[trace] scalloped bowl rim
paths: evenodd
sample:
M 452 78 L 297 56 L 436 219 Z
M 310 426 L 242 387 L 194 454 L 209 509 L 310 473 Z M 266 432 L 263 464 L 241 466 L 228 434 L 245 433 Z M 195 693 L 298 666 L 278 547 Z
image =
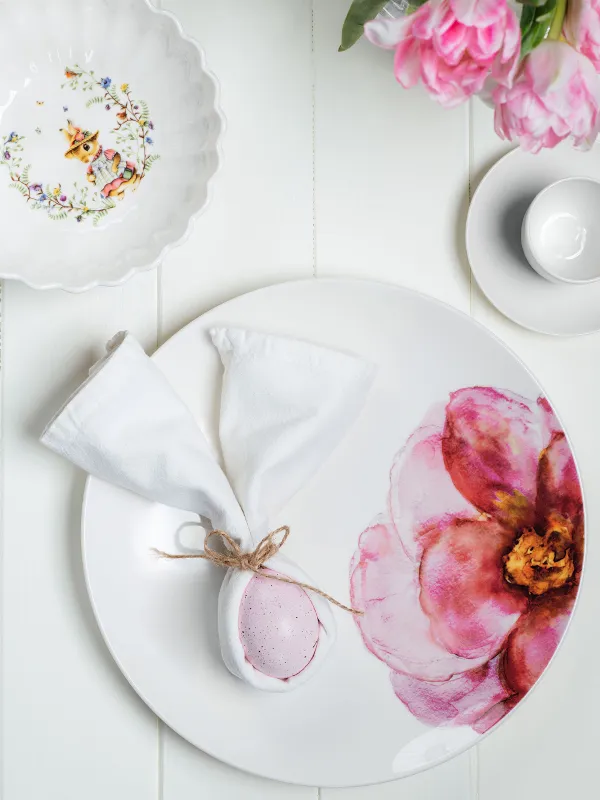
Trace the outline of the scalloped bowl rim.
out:
M 214 170 L 207 180 L 207 190 L 203 203 L 190 216 L 186 228 L 180 237 L 166 244 L 155 258 L 147 264 L 131 268 L 122 276 L 115 280 L 99 279 L 93 280 L 82 286 L 68 286 L 58 281 L 41 284 L 28 279 L 22 275 L 3 271 L 0 266 L 0 279 L 17 281 L 33 289 L 42 291 L 58 289 L 74 294 L 82 293 L 98 287 L 115 287 L 124 284 L 136 274 L 147 272 L 157 268 L 172 250 L 185 243 L 190 236 L 197 220 L 206 209 L 212 199 L 214 179 L 221 169 L 223 157 L 222 146 L 222 139 L 225 132 L 227 122 L 220 103 L 220 84 L 213 72 L 207 67 L 204 50 L 197 40 L 185 32 L 179 19 L 173 12 L 154 6 L 150 0 L 142 0 L 144 4 L 152 13 L 170 18 L 174 24 L 181 39 L 195 47 L 198 52 L 202 71 L 214 85 L 214 112 L 219 121 L 220 129 L 215 140 L 216 164 Z

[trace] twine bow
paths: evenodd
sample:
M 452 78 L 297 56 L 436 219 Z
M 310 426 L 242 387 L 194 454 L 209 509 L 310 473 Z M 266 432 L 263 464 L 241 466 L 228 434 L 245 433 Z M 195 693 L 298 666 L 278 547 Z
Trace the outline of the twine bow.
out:
M 155 549 L 154 550 L 159 556 L 173 560 L 184 559 L 202 559 L 207 560 L 220 567 L 227 569 L 231 568 L 243 571 L 250 571 L 259 576 L 298 586 L 302 589 L 316 593 L 341 609 L 358 616 L 363 615 L 364 612 L 345 605 L 336 600 L 332 596 L 313 586 L 275 573 L 266 575 L 262 570 L 265 563 L 278 553 L 290 535 L 290 526 L 282 526 L 266 535 L 253 551 L 243 552 L 238 544 L 227 532 L 220 530 L 214 530 L 207 533 L 204 542 L 204 552 L 196 554 L 171 554 Z M 209 543 L 212 536 L 218 536 L 224 541 L 228 548 L 228 552 L 221 553 L 213 549 Z M 281 533 L 285 534 L 279 541 L 276 537 Z

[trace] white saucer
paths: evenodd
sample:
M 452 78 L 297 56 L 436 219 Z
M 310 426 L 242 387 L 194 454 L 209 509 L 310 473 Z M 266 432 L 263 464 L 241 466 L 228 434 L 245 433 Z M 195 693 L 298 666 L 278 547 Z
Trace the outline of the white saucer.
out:
M 583 176 L 600 180 L 600 148 L 584 153 L 566 147 L 534 155 L 528 154 L 518 149 L 505 156 L 488 172 L 474 195 L 467 221 L 466 237 L 467 251 L 472 270 L 481 289 L 493 305 L 506 316 L 523 327 L 543 333 L 562 336 L 581 335 L 600 330 L 600 281 L 582 286 L 569 286 L 553 284 L 539 276 L 527 262 L 521 246 L 521 224 L 529 204 L 542 189 L 557 180 L 573 176 Z

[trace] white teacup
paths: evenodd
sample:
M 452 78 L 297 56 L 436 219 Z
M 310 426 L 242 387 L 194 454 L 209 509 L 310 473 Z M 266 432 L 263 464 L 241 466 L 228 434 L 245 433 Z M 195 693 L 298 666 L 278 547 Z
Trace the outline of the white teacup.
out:
M 535 197 L 524 218 L 522 228 L 522 247 L 529 263 L 541 276 L 554 283 L 585 284 L 600 279 L 600 182 L 585 177 L 574 177 L 561 180 L 548 186 Z

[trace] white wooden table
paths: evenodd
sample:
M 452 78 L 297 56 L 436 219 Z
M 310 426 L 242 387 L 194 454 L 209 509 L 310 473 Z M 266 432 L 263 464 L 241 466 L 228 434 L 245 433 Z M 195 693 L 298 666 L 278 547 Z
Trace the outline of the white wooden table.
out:
M 600 477 L 600 335 L 557 341 L 518 329 L 492 309 L 471 279 L 462 236 L 469 196 L 487 167 L 507 149 L 493 134 L 491 113 L 478 102 L 446 113 L 418 90 L 405 94 L 394 82 L 389 55 L 363 42 L 347 54 L 337 54 L 340 30 L 349 0 L 163 0 L 205 48 L 208 64 L 220 79 L 227 124 L 223 167 L 215 183 L 213 201 L 186 244 L 171 254 L 158 271 L 138 276 L 121 288 L 100 289 L 76 296 L 57 291 L 40 294 L 16 283 L 4 284 L 2 306 L 2 690 L 3 714 L 0 797 L 4 800 L 323 800 L 470 800 L 594 798 L 596 785 L 600 693 L 599 657 L 600 567 L 595 538 L 600 499 L 593 490 Z M 565 644 L 539 688 L 507 723 L 474 750 L 426 774 L 372 789 L 334 790 L 288 787 L 240 774 L 197 751 L 160 723 L 136 696 L 110 658 L 91 615 L 80 564 L 79 521 L 84 475 L 39 446 L 36 439 L 50 415 L 80 381 L 110 335 L 128 327 L 151 350 L 190 320 L 221 301 L 260 286 L 301 277 L 356 275 L 410 286 L 437 297 L 473 315 L 504 339 L 532 368 L 553 399 L 570 432 L 587 490 L 589 559 L 582 599 Z

